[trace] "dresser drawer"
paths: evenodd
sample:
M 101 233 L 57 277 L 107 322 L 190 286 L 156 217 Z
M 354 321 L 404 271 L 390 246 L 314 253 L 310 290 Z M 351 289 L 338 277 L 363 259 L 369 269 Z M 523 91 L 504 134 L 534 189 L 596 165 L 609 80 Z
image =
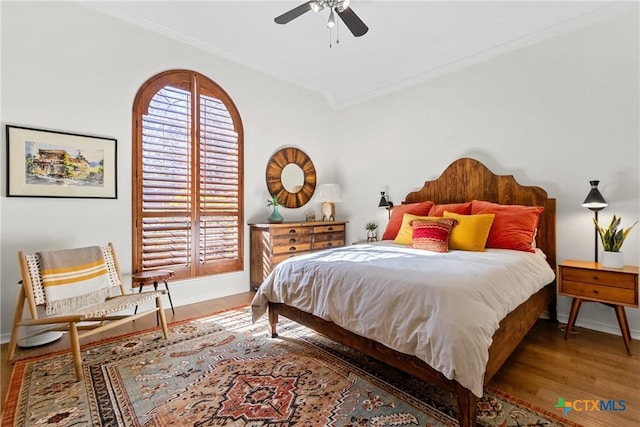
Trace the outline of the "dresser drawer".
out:
M 281 245 L 273 246 L 272 251 L 274 255 L 286 253 L 293 254 L 298 254 L 301 252 L 308 252 L 311 248 L 311 241 L 306 241 L 308 242 L 294 243 L 291 244 L 285 243 Z
M 270 232 L 273 239 L 284 236 L 289 236 L 308 235 L 312 232 L 312 228 L 304 226 L 292 226 L 290 227 L 283 227 L 273 228 Z
M 344 224 L 335 224 L 333 225 L 328 225 L 314 226 L 313 229 L 313 233 L 317 235 L 317 234 L 328 233 L 340 232 L 343 233 L 345 229 L 345 228 Z
M 286 247 L 306 245 L 310 245 L 312 240 L 312 234 L 303 234 L 301 235 L 293 234 L 290 235 L 283 235 L 277 236 L 273 238 L 272 245 L 274 248 L 278 246 L 281 247 Z
M 314 240 L 317 244 L 318 242 L 339 241 L 343 241 L 343 246 L 344 244 L 344 234 L 343 230 L 338 232 L 329 232 L 325 233 L 317 234 L 314 236 Z
M 336 225 L 323 225 L 314 227 L 314 237 L 313 250 L 319 250 L 345 246 L 345 228 L 344 224 L 340 224 Z
M 315 241 L 313 247 L 314 250 L 326 249 L 345 246 L 344 245 L 344 239 L 335 239 L 333 240 Z
M 635 290 L 637 276 L 630 274 L 623 274 L 616 272 L 566 267 L 562 267 L 562 277 L 564 281 L 583 282 L 601 286 L 616 287 Z
M 560 289 L 560 294 L 567 294 L 575 297 L 595 300 L 601 302 L 607 302 L 615 304 L 636 305 L 635 297 L 635 293 L 633 289 L 627 289 L 619 287 L 604 286 L 600 285 L 581 282 L 574 282 L 563 277 Z

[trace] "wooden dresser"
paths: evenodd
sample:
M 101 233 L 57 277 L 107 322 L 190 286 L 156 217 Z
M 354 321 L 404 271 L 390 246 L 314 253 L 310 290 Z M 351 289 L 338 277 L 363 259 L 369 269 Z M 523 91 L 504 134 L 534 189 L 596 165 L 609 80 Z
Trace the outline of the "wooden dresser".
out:
M 286 222 L 278 224 L 264 223 L 250 223 L 250 282 L 251 290 L 256 290 L 275 266 L 285 259 L 298 255 L 325 249 L 345 246 L 346 221 L 315 221 L 313 222 Z

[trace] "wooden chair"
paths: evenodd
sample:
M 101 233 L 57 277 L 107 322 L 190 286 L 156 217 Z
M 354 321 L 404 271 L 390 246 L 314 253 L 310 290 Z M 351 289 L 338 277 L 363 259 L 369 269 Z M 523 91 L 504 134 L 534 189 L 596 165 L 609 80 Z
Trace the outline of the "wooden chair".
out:
M 156 290 L 151 292 L 133 293 L 127 293 L 123 284 L 122 279 L 113 245 L 109 243 L 101 248 L 107 266 L 109 279 L 109 296 L 105 302 L 81 308 L 69 313 L 46 316 L 38 316 L 37 307 L 46 305 L 46 299 L 40 271 L 39 256 L 35 253 L 18 252 L 22 278 L 22 285 L 19 295 L 14 318 L 8 353 L 8 361 L 13 361 L 17 343 L 19 326 L 52 325 L 24 338 L 50 331 L 59 331 L 68 332 L 73 358 L 75 373 L 78 380 L 82 379 L 82 364 L 79 339 L 117 327 L 123 324 L 151 314 L 157 313 L 165 340 L 168 335 L 165 315 L 162 304 L 161 297 L 166 291 Z M 155 307 L 136 314 L 122 314 L 123 310 L 133 309 L 138 306 L 155 299 Z M 31 318 L 23 318 L 25 300 L 27 302 Z

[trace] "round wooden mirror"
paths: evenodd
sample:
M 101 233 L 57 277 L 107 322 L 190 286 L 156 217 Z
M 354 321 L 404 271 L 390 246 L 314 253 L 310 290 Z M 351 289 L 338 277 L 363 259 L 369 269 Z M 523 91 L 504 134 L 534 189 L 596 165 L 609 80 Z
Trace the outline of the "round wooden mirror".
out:
M 293 147 L 286 147 L 275 153 L 270 159 L 267 165 L 266 174 L 266 180 L 268 191 L 271 196 L 277 196 L 280 203 L 288 208 L 298 208 L 303 206 L 310 200 L 314 193 L 316 185 L 316 175 L 315 168 L 311 160 L 305 152 Z

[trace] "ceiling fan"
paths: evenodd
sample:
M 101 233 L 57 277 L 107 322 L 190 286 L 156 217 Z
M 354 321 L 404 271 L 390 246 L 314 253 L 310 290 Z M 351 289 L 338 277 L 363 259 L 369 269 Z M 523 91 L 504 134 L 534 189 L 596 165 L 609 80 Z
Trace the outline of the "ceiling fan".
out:
M 312 10 L 317 13 L 325 8 L 329 9 L 330 13 L 327 25 L 329 29 L 333 28 L 336 24 L 336 19 L 335 14 L 337 14 L 355 37 L 359 37 L 367 33 L 368 28 L 349 6 L 351 0 L 311 0 L 296 7 L 275 18 L 274 21 L 279 24 L 285 24 L 307 12 Z

